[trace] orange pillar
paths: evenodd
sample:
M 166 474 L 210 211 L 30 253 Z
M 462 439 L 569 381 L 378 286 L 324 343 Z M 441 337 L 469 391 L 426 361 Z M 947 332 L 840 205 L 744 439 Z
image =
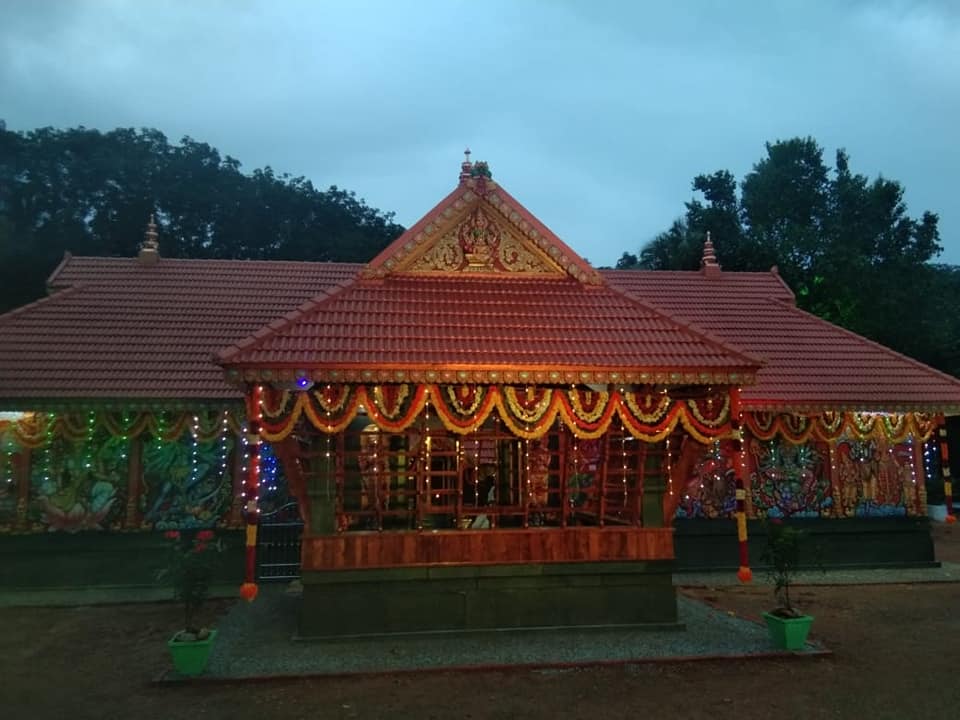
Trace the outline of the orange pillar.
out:
M 733 439 L 735 490 L 735 514 L 737 526 L 739 557 L 739 568 L 737 574 L 738 579 L 745 584 L 752 581 L 752 573 L 749 562 L 749 556 L 745 504 L 746 496 L 743 473 L 744 463 L 739 389 L 733 389 L 731 393 L 731 424 Z
M 258 501 L 260 462 L 260 425 L 262 417 L 262 386 L 255 385 L 248 396 L 248 425 L 249 429 L 247 437 L 249 456 L 245 493 L 246 540 L 245 549 L 245 578 L 240 590 L 241 597 L 252 603 L 258 592 L 256 581 L 256 545 L 259 515 Z
M 947 513 L 946 522 L 951 523 L 956 522 L 953 506 L 951 472 L 949 462 L 949 452 L 947 440 L 947 432 L 945 424 L 939 427 L 939 440 L 941 459 L 941 469 L 944 482 L 944 487 L 945 501 Z

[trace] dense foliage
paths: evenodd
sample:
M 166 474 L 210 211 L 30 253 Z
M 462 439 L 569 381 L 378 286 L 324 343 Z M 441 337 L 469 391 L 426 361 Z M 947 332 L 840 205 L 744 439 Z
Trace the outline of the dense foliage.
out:
M 775 264 L 796 295 L 799 307 L 949 372 L 960 375 L 960 316 L 951 309 L 960 287 L 960 268 L 931 263 L 941 251 L 937 214 L 925 211 L 918 219 L 908 216 L 901 183 L 881 177 L 871 180 L 850 170 L 848 154 L 838 150 L 832 169 L 823 162 L 823 149 L 810 137 L 767 143 L 766 154 L 739 183 L 728 170 L 696 176 L 692 188 L 700 195 L 686 203 L 686 214 L 641 249 L 639 256 L 624 252 L 617 266 L 621 268 L 698 269 L 705 235 L 710 230 L 721 265 L 728 270 L 766 271 Z
M 7 131 L 0 124 L 0 311 L 42 296 L 46 278 L 67 250 L 75 254 L 135 256 L 149 215 L 155 212 L 161 235 L 161 255 L 173 257 L 280 259 L 362 262 L 370 259 L 403 231 L 391 215 L 370 207 L 352 193 L 335 187 L 320 192 L 305 178 L 276 174 L 269 166 L 244 175 L 237 160 L 220 154 L 213 146 L 186 137 L 174 145 L 158 130 L 119 129 L 104 133 L 84 128 L 61 130 L 48 128 L 22 133 Z

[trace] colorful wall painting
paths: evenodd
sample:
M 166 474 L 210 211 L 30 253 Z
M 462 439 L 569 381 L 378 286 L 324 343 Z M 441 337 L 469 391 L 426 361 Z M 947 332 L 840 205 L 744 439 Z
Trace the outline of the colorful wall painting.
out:
M 747 444 L 749 454 L 748 463 L 752 504 L 755 516 L 776 518 L 793 517 L 818 517 L 831 515 L 834 502 L 831 492 L 829 457 L 829 447 L 824 443 L 813 441 L 807 443 L 795 445 L 779 440 L 761 441 L 752 437 Z
M 744 471 L 749 478 L 748 515 L 755 518 L 868 517 L 914 516 L 923 513 L 923 468 L 916 467 L 913 441 L 891 445 L 882 440 L 841 440 L 832 450 L 826 442 L 814 441 L 803 444 L 794 444 L 777 439 L 767 441 L 749 438 L 745 443 Z M 681 492 L 676 517 L 684 519 L 732 517 L 735 505 L 734 466 L 732 443 L 723 441 L 704 446 L 702 454 L 689 475 L 680 482 Z M 831 483 L 831 461 L 834 467 Z
M 128 440 L 111 435 L 101 428 L 91 430 L 86 439 L 72 440 L 59 436 L 52 437 L 44 446 L 33 451 L 30 474 L 30 493 L 27 515 L 28 526 L 34 530 L 60 531 L 72 533 L 87 530 L 119 529 L 124 516 L 127 491 L 128 461 Z
M 215 440 L 203 441 L 190 432 L 173 442 L 146 440 L 143 453 L 143 489 L 140 500 L 140 512 L 145 526 L 163 530 L 211 527 L 228 513 L 233 497 L 232 456 L 235 443 L 233 436 L 227 433 Z
M 735 483 L 732 442 L 715 442 L 705 446 L 702 455 L 687 478 L 682 481 L 676 517 L 682 519 L 731 517 L 735 508 Z
M 866 517 L 893 517 L 919 514 L 921 509 L 921 487 L 924 478 L 918 477 L 913 442 L 890 445 L 881 440 L 843 440 L 837 444 L 834 453 L 836 479 L 840 495 L 838 505 L 843 516 Z

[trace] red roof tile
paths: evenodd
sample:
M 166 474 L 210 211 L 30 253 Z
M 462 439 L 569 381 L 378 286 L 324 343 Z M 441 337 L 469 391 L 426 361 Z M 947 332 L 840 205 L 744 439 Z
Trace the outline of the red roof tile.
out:
M 570 278 L 541 279 L 476 277 L 464 274 L 456 276 L 389 277 L 379 281 L 359 281 L 324 299 L 263 335 L 220 353 L 223 362 L 230 367 L 403 369 L 528 370 L 724 372 L 751 373 L 757 363 L 707 337 L 690 331 L 660 312 L 607 287 L 588 287 Z
M 731 343 L 764 362 L 755 385 L 742 389 L 745 408 L 838 409 L 892 411 L 899 409 L 960 409 L 960 381 L 925 365 L 796 308 L 792 294 L 779 277 L 772 273 L 720 273 L 710 278 L 699 272 L 604 271 L 603 276 L 611 283 Z
M 127 398 L 210 399 L 237 398 L 241 392 L 226 383 L 221 369 L 211 360 L 216 351 L 354 276 L 361 266 L 341 264 L 251 261 L 162 259 L 154 266 L 145 266 L 130 258 L 68 257 L 49 280 L 52 288 L 67 288 L 35 303 L 0 316 L 0 398 L 8 407 L 23 399 L 70 399 Z

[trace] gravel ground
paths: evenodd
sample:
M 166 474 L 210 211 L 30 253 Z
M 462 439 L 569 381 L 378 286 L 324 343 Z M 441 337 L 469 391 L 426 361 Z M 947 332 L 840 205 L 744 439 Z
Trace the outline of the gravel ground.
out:
M 678 598 L 680 621 L 687 629 L 653 630 L 638 628 L 608 628 L 483 632 L 337 640 L 293 641 L 300 598 L 270 587 L 252 604 L 235 604 L 218 623 L 220 634 L 209 662 L 207 677 L 236 678 L 295 675 L 321 675 L 478 667 L 579 665 L 685 657 L 731 657 L 775 652 L 768 639 L 766 629 L 759 624 L 713 608 L 704 602 L 683 596 Z M 810 644 L 807 655 L 823 649 Z

